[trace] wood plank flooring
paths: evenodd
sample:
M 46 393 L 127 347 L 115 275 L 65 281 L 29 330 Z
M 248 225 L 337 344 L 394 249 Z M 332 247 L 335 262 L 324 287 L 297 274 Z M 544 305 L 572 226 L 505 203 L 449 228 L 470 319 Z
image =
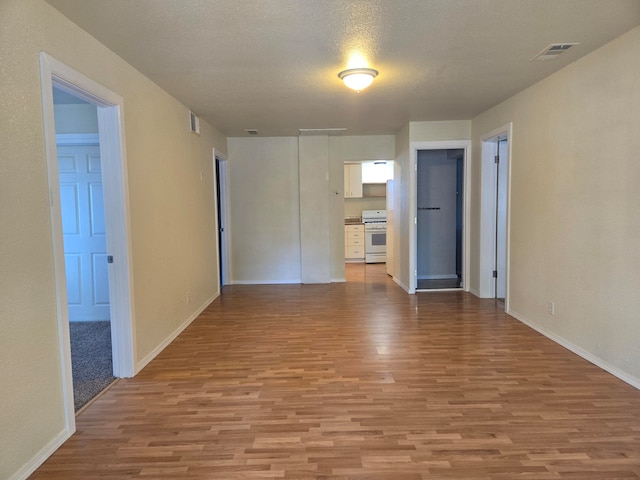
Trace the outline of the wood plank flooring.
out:
M 501 312 L 493 300 L 482 300 L 461 292 L 426 293 L 410 296 L 399 289 L 384 273 L 384 265 L 348 265 L 348 284 L 320 285 L 230 286 L 196 321 L 135 378 L 120 380 L 77 417 L 77 432 L 31 477 L 35 479 L 313 479 L 317 480 L 530 479 L 631 479 L 640 477 L 640 392 L 578 357 Z

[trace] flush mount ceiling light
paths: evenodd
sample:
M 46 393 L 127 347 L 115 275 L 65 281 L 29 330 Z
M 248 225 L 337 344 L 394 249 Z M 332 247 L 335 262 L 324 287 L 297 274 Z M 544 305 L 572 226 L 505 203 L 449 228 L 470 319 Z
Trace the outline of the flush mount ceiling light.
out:
M 356 91 L 360 91 L 367 87 L 372 83 L 374 78 L 378 75 L 378 71 L 370 68 L 353 68 L 342 71 L 338 74 L 338 77 L 343 80 L 346 86 Z

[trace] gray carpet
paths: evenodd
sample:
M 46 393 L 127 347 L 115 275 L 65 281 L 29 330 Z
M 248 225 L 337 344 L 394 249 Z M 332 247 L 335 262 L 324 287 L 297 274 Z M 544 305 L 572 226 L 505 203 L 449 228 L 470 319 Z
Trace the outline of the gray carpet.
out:
M 112 351 L 110 321 L 94 321 L 92 322 L 70 322 L 71 353 L 74 394 L 74 404 L 76 412 L 114 381 L 112 362 Z

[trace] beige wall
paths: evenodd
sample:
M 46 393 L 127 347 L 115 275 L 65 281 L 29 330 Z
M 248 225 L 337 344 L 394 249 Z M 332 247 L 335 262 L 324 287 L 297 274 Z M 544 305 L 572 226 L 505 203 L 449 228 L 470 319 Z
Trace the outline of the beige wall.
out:
M 461 140 L 467 140 L 471 138 L 471 120 L 453 120 L 449 121 L 436 121 L 410 122 L 410 142 L 423 141 L 438 141 Z
M 395 135 L 365 135 L 363 136 L 337 136 L 329 137 L 330 153 L 331 158 L 338 159 L 343 162 L 354 161 L 379 160 L 393 160 L 395 153 Z
M 480 161 L 480 136 L 513 121 L 510 226 L 511 236 L 509 292 L 511 313 L 573 347 L 640 386 L 640 320 L 640 297 L 637 292 L 640 281 L 640 187 L 640 163 L 637 158 L 640 147 L 640 78 L 640 31 L 639 27 L 479 116 L 473 120 L 474 162 L 477 167 Z M 480 191 L 474 190 L 474 240 L 477 253 Z M 480 168 L 473 169 L 473 185 L 480 185 Z M 555 302 L 555 316 L 548 314 L 549 301 Z
M 231 283 L 300 283 L 300 226 L 298 148 L 298 137 L 268 137 L 262 138 L 229 138 L 228 170 L 230 215 Z
M 392 275 L 395 281 L 401 285 L 405 290 L 409 290 L 410 244 L 410 225 L 409 220 L 410 216 L 409 203 L 410 181 L 410 125 L 406 124 L 396 135 L 395 140 L 394 185 L 394 196 L 393 203 L 395 211 L 393 215 L 394 221 L 389 226 L 393 231 L 393 271 Z
M 344 216 L 358 217 L 361 216 L 363 210 L 379 210 L 386 209 L 386 197 L 364 197 L 360 198 L 348 198 L 344 199 Z
M 301 282 L 306 283 L 329 283 L 331 279 L 331 224 L 330 220 L 331 208 L 328 144 L 329 137 L 325 135 L 317 136 L 301 136 L 298 140 L 299 147 L 298 168 L 299 172 L 300 224 L 301 252 Z
M 39 52 L 44 51 L 124 98 L 124 127 L 128 168 L 133 250 L 131 256 L 134 277 L 136 332 L 135 354 L 138 361 L 148 356 L 202 305 L 210 301 L 217 292 L 215 216 L 211 150 L 213 146 L 226 151 L 224 137 L 203 122 L 200 137 L 188 132 L 187 109 L 126 63 L 41 0 L 5 0 L 0 3 L 0 56 L 3 66 L 0 70 L 0 143 L 3 147 L 0 181 L 0 217 L 2 224 L 0 247 L 0 383 L 5 386 L 0 401 L 0 478 L 10 478 L 63 435 L 64 421 L 54 273 L 40 80 Z M 191 303 L 187 305 L 183 297 L 188 290 L 191 294 Z

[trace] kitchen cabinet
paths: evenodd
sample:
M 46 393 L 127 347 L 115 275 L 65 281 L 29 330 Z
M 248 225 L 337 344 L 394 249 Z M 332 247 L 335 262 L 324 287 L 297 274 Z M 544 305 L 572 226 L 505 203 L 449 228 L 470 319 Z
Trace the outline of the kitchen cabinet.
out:
M 363 224 L 359 224 L 355 225 L 345 225 L 345 262 L 364 262 L 365 256 L 365 233 Z
M 344 164 L 344 198 L 360 198 L 363 196 L 362 181 L 362 165 L 359 163 L 355 164 Z

